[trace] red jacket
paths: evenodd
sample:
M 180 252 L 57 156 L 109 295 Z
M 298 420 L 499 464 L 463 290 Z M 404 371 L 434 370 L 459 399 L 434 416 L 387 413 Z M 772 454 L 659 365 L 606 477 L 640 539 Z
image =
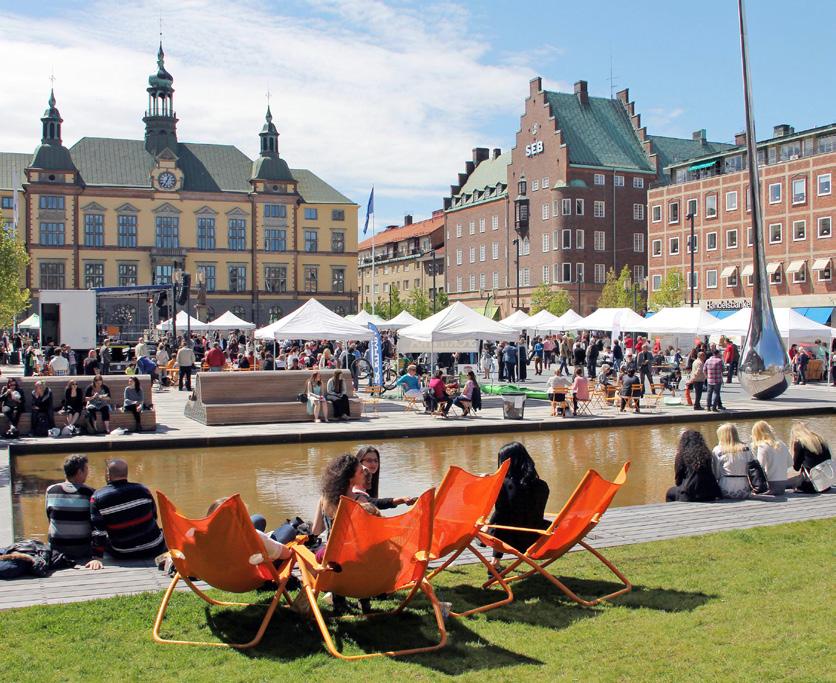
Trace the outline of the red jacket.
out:
M 729 364 L 735 360 L 736 352 L 735 346 L 730 342 L 728 342 L 724 350 L 723 357 L 724 363 Z
M 224 367 L 226 360 L 223 351 L 219 348 L 214 347 L 208 351 L 205 356 L 205 361 L 209 367 Z

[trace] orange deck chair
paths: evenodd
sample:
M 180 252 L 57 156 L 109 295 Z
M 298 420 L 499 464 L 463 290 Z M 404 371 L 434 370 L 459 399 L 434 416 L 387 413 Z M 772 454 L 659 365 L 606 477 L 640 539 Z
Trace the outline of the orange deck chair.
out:
M 447 637 L 440 605 L 425 575 L 429 559 L 432 536 L 434 490 L 430 489 L 423 494 L 412 508 L 403 514 L 391 517 L 376 517 L 366 512 L 356 501 L 343 497 L 340 501 L 322 562 L 318 562 L 312 552 L 300 544 L 293 548 L 302 576 L 304 590 L 328 651 L 342 660 L 355 660 L 381 656 L 396 656 L 435 651 L 445 646 Z M 436 645 L 395 651 L 376 652 L 350 656 L 340 653 L 335 646 L 317 602 L 318 593 L 329 592 L 348 597 L 363 598 L 407 589 L 407 595 L 397 608 L 388 614 L 399 614 L 412 600 L 420 589 L 431 602 L 441 639 Z
M 254 647 L 261 640 L 282 596 L 292 603 L 284 588 L 294 564 L 292 557 L 277 569 L 269 559 L 263 543 L 252 524 L 247 508 L 238 494 L 231 497 L 205 518 L 193 520 L 182 516 L 166 496 L 157 490 L 160 517 L 166 542 L 174 565 L 177 571 L 163 598 L 153 628 L 153 637 L 156 642 L 163 643 L 216 646 L 243 649 Z M 159 631 L 171 597 L 179 581 L 183 580 L 196 595 L 211 605 L 228 606 L 251 606 L 251 603 L 239 603 L 214 600 L 194 585 L 189 577 L 196 577 L 213 587 L 227 592 L 240 593 L 251 591 L 261 586 L 267 581 L 274 581 L 278 587 L 257 632 L 251 641 L 244 643 L 199 642 L 167 639 L 160 637 Z
M 496 525 L 486 525 L 492 528 L 527 531 L 541 535 L 523 554 L 491 535 L 483 533 L 477 535 L 488 546 L 516 556 L 515 560 L 500 573 L 508 583 L 538 573 L 555 585 L 572 600 L 584 606 L 593 606 L 626 593 L 632 589 L 632 584 L 617 568 L 598 551 L 582 540 L 598 523 L 621 486 L 625 483 L 630 465 L 629 460 L 624 465 L 615 480 L 611 482 L 604 479 L 594 470 L 588 470 L 558 515 L 546 530 L 526 529 Z M 553 575 L 546 571 L 546 567 L 564 555 L 577 544 L 593 555 L 620 579 L 624 587 L 616 591 L 593 600 L 584 600 Z M 509 575 L 524 563 L 531 568 L 519 574 Z M 496 582 L 494 577 L 483 584 L 486 588 Z
M 457 466 L 450 466 L 436 493 L 431 554 L 433 558 L 447 558 L 443 564 L 433 570 L 427 577 L 430 581 L 458 558 L 467 548 L 483 563 L 506 592 L 505 597 L 499 601 L 459 613 L 451 611 L 452 616 L 462 617 L 496 608 L 509 603 L 513 600 L 513 593 L 503 578 L 496 571 L 493 566 L 473 544 L 478 532 L 488 520 L 510 465 L 510 460 L 505 460 L 495 473 L 485 476 L 475 475 Z

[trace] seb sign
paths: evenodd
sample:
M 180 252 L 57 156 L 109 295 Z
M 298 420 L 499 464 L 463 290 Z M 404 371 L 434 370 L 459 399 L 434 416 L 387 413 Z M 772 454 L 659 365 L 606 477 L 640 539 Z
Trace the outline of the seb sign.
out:
M 538 155 L 544 151 L 544 146 L 543 141 L 536 141 L 532 143 L 525 146 L 525 153 L 527 157 L 532 157 Z

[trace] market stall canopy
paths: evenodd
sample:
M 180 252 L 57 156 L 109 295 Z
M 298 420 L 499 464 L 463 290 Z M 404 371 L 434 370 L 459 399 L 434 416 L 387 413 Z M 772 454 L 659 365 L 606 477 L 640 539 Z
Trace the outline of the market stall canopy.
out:
M 370 322 L 379 327 L 385 327 L 386 321 L 380 316 L 369 313 L 363 309 L 357 314 L 345 316 L 345 319 L 356 324 L 366 327 L 367 323 Z
M 193 331 L 206 331 L 211 329 L 208 324 L 202 322 L 196 318 L 190 316 L 182 310 L 177 313 L 175 320 L 177 330 L 185 332 L 189 328 Z M 157 330 L 166 331 L 172 331 L 172 321 L 170 319 L 159 323 L 156 327 Z
M 31 330 L 40 329 L 40 318 L 37 313 L 33 313 L 28 317 L 16 326 L 20 329 L 29 329 Z
M 524 329 L 528 329 L 528 324 L 529 317 L 525 312 L 518 310 L 500 321 L 503 325 L 519 331 Z
M 583 317 L 570 308 L 565 313 L 558 317 L 561 326 L 560 330 L 564 330 L 568 328 L 566 326 L 574 323 L 579 320 Z
M 670 307 L 662 309 L 646 320 L 644 330 L 650 334 L 689 335 L 704 335 L 706 328 L 710 327 L 717 323 L 718 318 L 700 307 Z
M 241 319 L 230 311 L 226 312 L 214 320 L 207 323 L 208 328 L 214 330 L 252 330 L 256 328 L 256 324 Z
M 403 353 L 453 351 L 477 351 L 479 340 L 504 341 L 516 340 L 519 336 L 517 331 L 501 323 L 489 319 L 460 302 L 455 302 L 448 307 L 424 320 L 404 328 L 399 332 L 398 351 Z
M 594 330 L 608 331 L 615 335 L 625 332 L 638 332 L 645 331 L 648 321 L 629 308 L 600 308 L 591 314 L 566 325 L 567 330 Z
M 390 330 L 399 330 L 419 322 L 419 320 L 408 312 L 404 310 L 392 319 L 383 323 L 382 328 Z
M 559 317 L 544 309 L 530 316 L 526 328 L 531 332 L 540 332 L 549 333 L 558 332 L 563 330 L 562 324 Z
M 791 344 L 814 340 L 818 338 L 829 339 L 836 335 L 834 328 L 818 323 L 790 308 L 773 308 L 779 332 L 784 340 Z M 706 330 L 705 334 L 722 334 L 736 336 L 744 336 L 748 334 L 752 308 L 744 308 L 719 321 Z
M 345 319 L 323 305 L 315 299 L 309 299 L 305 304 L 286 316 L 265 327 L 255 330 L 255 337 L 259 339 L 292 339 L 315 340 L 321 339 L 334 340 L 368 340 L 373 338 L 374 334 L 366 327 Z

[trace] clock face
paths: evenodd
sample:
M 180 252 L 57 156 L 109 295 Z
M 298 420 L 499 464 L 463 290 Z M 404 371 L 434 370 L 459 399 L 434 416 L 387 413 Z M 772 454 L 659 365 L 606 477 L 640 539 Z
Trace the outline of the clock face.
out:
M 158 177 L 158 182 L 161 189 L 168 190 L 173 190 L 177 183 L 177 178 L 173 173 L 169 172 L 162 172 Z

